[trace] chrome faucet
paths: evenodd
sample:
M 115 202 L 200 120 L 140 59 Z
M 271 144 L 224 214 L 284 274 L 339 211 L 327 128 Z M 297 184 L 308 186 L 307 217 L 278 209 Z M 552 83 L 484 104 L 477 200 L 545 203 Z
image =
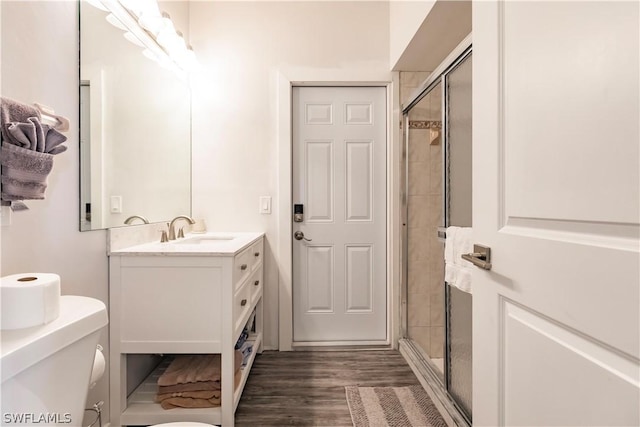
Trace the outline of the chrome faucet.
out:
M 171 240 L 176 240 L 176 236 L 175 229 L 174 225 L 178 220 L 183 219 L 187 221 L 192 225 L 196 223 L 195 222 L 191 217 L 184 215 L 179 215 L 172 220 L 169 225 L 169 234 L 168 239 Z
M 131 223 L 137 219 L 138 219 L 142 220 L 144 224 L 149 224 L 149 220 L 146 217 L 137 215 L 134 215 L 129 217 L 123 222 L 127 225 L 130 225 Z

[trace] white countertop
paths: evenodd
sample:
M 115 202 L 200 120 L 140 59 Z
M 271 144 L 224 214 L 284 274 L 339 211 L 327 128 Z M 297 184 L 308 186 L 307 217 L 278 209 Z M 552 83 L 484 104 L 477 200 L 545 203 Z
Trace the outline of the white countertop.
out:
M 201 234 L 195 233 L 190 233 L 184 238 L 164 243 L 156 242 L 141 244 L 111 251 L 110 256 L 134 255 L 141 256 L 209 256 L 213 255 L 222 256 L 233 256 L 247 247 L 265 234 L 261 232 L 209 232 Z

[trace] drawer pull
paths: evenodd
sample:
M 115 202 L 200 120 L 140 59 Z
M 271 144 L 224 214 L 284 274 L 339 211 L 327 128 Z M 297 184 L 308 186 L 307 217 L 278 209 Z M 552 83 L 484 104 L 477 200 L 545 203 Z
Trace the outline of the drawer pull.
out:
M 260 256 L 260 252 L 255 252 L 254 255 L 255 257 L 259 257 Z
M 261 281 L 257 280 L 254 282 L 254 286 L 258 286 L 260 282 Z
M 247 269 L 247 264 L 242 264 L 240 267 L 241 270 L 243 271 Z
M 244 306 L 247 304 L 247 299 L 242 299 L 241 302 L 242 303 L 239 305 Z

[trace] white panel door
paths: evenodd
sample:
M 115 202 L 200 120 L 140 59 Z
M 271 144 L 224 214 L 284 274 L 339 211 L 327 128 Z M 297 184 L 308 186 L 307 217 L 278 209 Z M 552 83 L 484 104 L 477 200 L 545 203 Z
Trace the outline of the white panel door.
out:
M 294 87 L 293 92 L 293 203 L 304 206 L 304 222 L 293 222 L 293 232 L 304 232 L 305 239 L 293 241 L 293 265 L 294 343 L 384 342 L 387 338 L 386 249 L 386 90 L 382 87 Z
M 640 425 L 640 381 L 639 144 L 639 2 L 549 2 L 474 2 L 473 19 L 474 68 L 473 73 L 473 203 L 474 241 L 493 248 L 493 270 L 473 269 L 473 393 L 474 425 L 504 426 Z

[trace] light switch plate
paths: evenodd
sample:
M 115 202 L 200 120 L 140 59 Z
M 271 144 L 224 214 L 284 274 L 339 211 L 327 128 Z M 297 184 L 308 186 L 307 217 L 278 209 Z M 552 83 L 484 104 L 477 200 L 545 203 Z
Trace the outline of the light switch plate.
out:
M 261 196 L 260 199 L 260 205 L 259 210 L 260 214 L 271 214 L 271 204 L 272 198 L 269 196 Z
M 111 214 L 122 213 L 122 196 L 111 196 L 110 199 L 110 210 Z

